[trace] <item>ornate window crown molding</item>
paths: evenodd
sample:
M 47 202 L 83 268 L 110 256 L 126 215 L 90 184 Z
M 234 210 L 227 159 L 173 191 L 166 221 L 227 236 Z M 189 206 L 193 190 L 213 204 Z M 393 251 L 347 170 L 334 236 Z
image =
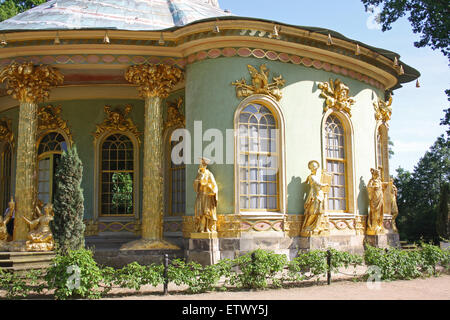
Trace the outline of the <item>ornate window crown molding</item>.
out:
M 331 78 L 328 82 L 319 83 L 318 86 L 321 90 L 320 97 L 326 98 L 325 102 L 324 111 L 325 112 L 329 109 L 333 109 L 334 111 L 343 112 L 351 117 L 351 106 L 356 102 L 353 97 L 349 97 L 349 87 L 346 85 L 339 79 L 334 80 L 334 82 Z
M 164 125 L 165 128 L 177 127 L 184 128 L 186 123 L 185 117 L 183 113 L 182 114 L 182 109 L 181 107 L 183 103 L 183 99 L 180 97 L 175 101 L 173 101 L 167 102 L 167 118 Z
M 52 131 L 60 131 L 64 132 L 68 141 L 66 142 L 70 145 L 73 145 L 73 140 L 71 132 L 66 120 L 61 119 L 60 115 L 61 111 L 61 106 L 56 106 L 48 105 L 39 108 L 38 113 L 38 135 L 42 135 L 47 132 Z
M 137 140 L 140 145 L 141 142 L 139 137 L 142 133 L 137 128 L 137 126 L 133 123 L 132 119 L 128 115 L 132 109 L 132 105 L 126 105 L 123 111 L 117 108 L 112 111 L 111 106 L 105 105 L 104 109 L 106 117 L 102 123 L 96 125 L 96 131 L 93 133 L 94 137 L 94 142 L 102 136 L 106 132 L 114 131 L 125 132 L 129 132 L 133 134 Z
M 285 85 L 285 81 L 280 74 L 278 77 L 273 77 L 273 82 L 269 84 L 269 71 L 264 63 L 262 64 L 259 71 L 251 65 L 248 65 L 248 70 L 252 77 L 251 85 L 247 84 L 246 80 L 243 78 L 232 83 L 232 85 L 236 86 L 236 94 L 238 98 L 247 97 L 254 94 L 259 94 L 268 95 L 278 101 L 280 101 L 282 97 L 282 93 L 280 88 Z
M 386 123 L 387 122 L 391 119 L 392 111 L 392 106 L 391 108 L 392 102 L 392 95 L 390 95 L 388 102 L 383 101 L 382 99 L 378 99 L 378 101 L 373 103 L 375 112 L 375 118 L 376 120 L 380 120 Z
M 12 120 L 5 117 L 1 118 L 0 119 L 0 141 L 5 141 L 10 144 L 10 145 L 13 149 L 15 145 L 14 136 L 14 135 L 12 131 Z

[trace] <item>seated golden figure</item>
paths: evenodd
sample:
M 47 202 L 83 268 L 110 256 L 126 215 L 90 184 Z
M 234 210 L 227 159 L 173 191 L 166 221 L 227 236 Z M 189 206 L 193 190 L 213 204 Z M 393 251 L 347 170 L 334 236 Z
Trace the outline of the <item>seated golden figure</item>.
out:
M 217 216 L 216 211 L 218 199 L 218 187 L 212 173 L 206 168 L 209 160 L 205 158 L 201 158 L 201 163 L 199 167 L 197 176 L 194 182 L 194 190 L 196 191 L 197 195 L 195 203 L 195 219 L 197 232 L 217 232 Z
M 53 205 L 49 203 L 43 207 L 44 214 L 41 212 L 37 206 L 36 209 L 39 215 L 38 219 L 30 220 L 24 217 L 23 218 L 28 224 L 30 227 L 30 231 L 28 234 L 28 240 L 26 244 L 27 251 L 50 251 L 54 249 L 54 241 L 52 232 L 49 225 L 52 220 L 54 216 Z
M 305 215 L 301 230 L 301 236 L 307 236 L 323 234 L 328 231 L 328 218 L 324 213 L 324 204 L 325 196 L 328 191 L 329 183 L 327 183 L 331 175 L 325 172 L 320 177 L 317 173 L 319 166 L 319 162 L 313 160 L 308 163 L 308 167 L 312 173 L 308 176 L 307 181 L 310 186 L 310 191 L 307 197 L 304 207 L 305 211 L 304 212 Z

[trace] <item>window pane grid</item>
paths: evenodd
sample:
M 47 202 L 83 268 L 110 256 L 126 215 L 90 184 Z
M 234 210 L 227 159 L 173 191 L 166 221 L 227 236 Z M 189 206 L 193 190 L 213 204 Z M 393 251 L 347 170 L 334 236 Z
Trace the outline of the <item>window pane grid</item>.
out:
M 171 187 L 170 190 L 171 194 L 169 212 L 170 215 L 184 215 L 186 210 L 185 192 L 185 182 L 186 178 L 185 163 L 175 165 L 171 160 L 170 162 L 170 168 L 169 170 Z M 170 155 L 172 152 L 172 150 L 178 142 L 176 141 L 171 141 Z M 182 152 L 179 156 L 183 156 Z
M 347 208 L 346 201 L 347 203 L 346 188 L 346 168 L 344 130 L 341 123 L 337 117 L 333 115 L 331 115 L 327 118 L 325 131 L 326 135 L 326 157 L 327 171 L 333 175 L 329 193 L 328 194 L 328 209 L 334 211 L 345 211 Z
M 133 144 L 127 136 L 119 134 L 113 134 L 106 139 L 102 145 L 101 156 L 102 154 L 101 163 L 101 215 L 132 215 L 134 212 L 134 149 Z
M 245 210 L 278 210 L 278 182 L 276 146 L 276 124 L 275 119 L 269 109 L 261 105 L 255 104 L 249 104 L 241 113 L 239 117 L 239 177 L 240 207 Z

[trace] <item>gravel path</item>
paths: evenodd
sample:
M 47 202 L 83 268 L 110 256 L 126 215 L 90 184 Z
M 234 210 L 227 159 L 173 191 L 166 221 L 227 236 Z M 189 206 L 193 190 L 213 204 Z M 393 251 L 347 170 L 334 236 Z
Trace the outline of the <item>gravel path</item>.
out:
M 240 291 L 214 292 L 191 295 L 175 291 L 182 288 L 169 286 L 169 295 L 165 296 L 161 296 L 162 288 L 143 287 L 140 294 L 136 295 L 129 291 L 121 289 L 115 289 L 112 293 L 117 296 L 111 296 L 106 299 L 135 300 L 450 300 L 450 275 L 442 275 L 439 277 L 433 277 L 421 279 L 393 281 L 394 282 L 381 282 L 379 288 L 369 289 L 366 282 L 356 282 L 345 280 L 332 282 L 329 286 L 322 282 L 320 284 L 312 283 L 305 283 L 302 287 L 256 291 Z

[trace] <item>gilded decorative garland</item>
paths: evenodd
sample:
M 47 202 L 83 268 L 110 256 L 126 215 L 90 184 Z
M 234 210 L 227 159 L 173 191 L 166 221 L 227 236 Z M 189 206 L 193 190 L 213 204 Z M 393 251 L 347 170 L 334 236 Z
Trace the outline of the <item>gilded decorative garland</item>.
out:
M 336 111 L 344 112 L 351 116 L 351 107 L 355 102 L 354 98 L 349 96 L 349 87 L 346 85 L 339 79 L 334 80 L 330 79 L 329 82 L 319 83 L 318 86 L 321 91 L 320 96 L 326 99 L 325 103 L 324 112 L 325 112 L 330 108 Z
M 61 106 L 57 106 L 47 105 L 39 108 L 38 113 L 38 131 L 42 132 L 54 130 L 62 130 L 67 136 L 69 140 L 69 145 L 73 145 L 73 140 L 70 129 L 67 124 L 67 120 L 62 120 L 60 116 L 61 110 Z
M 104 109 L 106 116 L 104 120 L 101 124 L 96 125 L 96 130 L 93 134 L 96 140 L 105 132 L 113 131 L 130 132 L 134 135 L 139 143 L 140 143 L 139 137 L 142 133 L 138 130 L 136 126 L 128 115 L 132 109 L 132 105 L 126 105 L 123 111 L 117 108 L 115 110 L 111 110 L 111 106 L 105 105 Z

